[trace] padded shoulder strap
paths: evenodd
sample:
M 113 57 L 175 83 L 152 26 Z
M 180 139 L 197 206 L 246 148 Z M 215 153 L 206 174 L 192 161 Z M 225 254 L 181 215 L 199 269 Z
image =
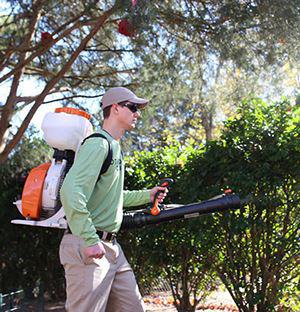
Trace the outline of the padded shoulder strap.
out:
M 108 153 L 108 154 L 105 160 L 104 161 L 98 177 L 97 181 L 99 181 L 101 177 L 101 175 L 105 173 L 108 169 L 111 163 L 113 155 L 112 154 L 112 150 L 111 145 L 107 138 L 102 134 L 98 133 L 94 133 L 84 139 L 81 145 L 88 139 L 94 137 L 100 137 L 104 139 L 108 142 L 108 148 L 109 146 Z

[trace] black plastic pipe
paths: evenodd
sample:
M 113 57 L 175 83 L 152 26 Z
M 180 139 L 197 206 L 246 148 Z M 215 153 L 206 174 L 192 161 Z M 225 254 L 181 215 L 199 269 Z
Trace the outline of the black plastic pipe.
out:
M 180 206 L 180 207 L 163 210 L 158 215 L 154 216 L 149 213 L 145 211 L 129 211 L 124 213 L 121 229 L 129 229 L 138 228 L 142 227 L 146 225 L 157 224 L 163 222 L 171 221 L 190 218 L 199 217 L 200 215 L 213 213 L 225 211 L 231 209 L 236 209 L 240 207 L 240 199 L 238 195 L 232 194 L 227 195 L 225 194 L 217 198 L 212 199 L 198 203 Z

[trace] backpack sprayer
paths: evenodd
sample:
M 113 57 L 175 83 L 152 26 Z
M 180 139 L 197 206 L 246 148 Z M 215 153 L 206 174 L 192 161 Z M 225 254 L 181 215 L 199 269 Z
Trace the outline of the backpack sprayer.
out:
M 54 113 L 50 112 L 45 115 L 42 124 L 42 129 L 44 133 L 44 138 L 48 145 L 54 148 L 54 154 L 51 162 L 42 164 L 30 171 L 25 183 L 22 194 L 22 199 L 14 202 L 18 209 L 25 219 L 21 220 L 12 220 L 12 224 L 17 224 L 46 227 L 64 229 L 68 227 L 63 208 L 61 204 L 59 194 L 64 178 L 72 165 L 77 152 L 81 144 L 90 137 L 98 136 L 107 139 L 99 133 L 92 134 L 92 126 L 89 120 L 91 116 L 82 110 L 71 108 L 57 108 Z M 198 203 L 186 205 L 163 205 L 158 203 L 159 192 L 155 195 L 153 206 L 144 210 L 138 210 L 125 212 L 122 224 L 122 229 L 130 229 L 163 222 L 196 217 L 205 214 L 232 209 L 240 208 L 240 200 L 238 196 L 229 192 L 209 200 Z M 99 168 L 99 179 L 103 173 L 107 170 L 112 158 L 112 153 L 109 143 L 109 152 L 102 168 Z M 173 183 L 173 179 L 163 179 L 160 184 L 161 186 L 168 187 Z
M 82 110 L 72 108 L 57 108 L 54 113 L 50 112 L 45 115 L 42 124 L 42 129 L 44 134 L 44 138 L 47 144 L 54 148 L 54 154 L 51 162 L 42 164 L 30 171 L 25 183 L 22 194 L 22 199 L 14 202 L 20 213 L 24 216 L 26 220 L 12 220 L 11 222 L 15 224 L 58 228 L 67 229 L 67 223 L 63 208 L 60 201 L 59 192 L 64 178 L 74 161 L 75 155 L 81 144 L 81 142 L 93 132 L 92 125 L 89 120 L 91 116 Z

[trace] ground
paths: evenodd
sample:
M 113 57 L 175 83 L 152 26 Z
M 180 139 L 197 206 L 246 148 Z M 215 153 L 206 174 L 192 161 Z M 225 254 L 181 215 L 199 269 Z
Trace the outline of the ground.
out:
M 217 292 L 213 292 L 205 302 L 201 303 L 197 306 L 197 311 L 203 311 L 207 312 L 212 311 L 216 312 L 220 311 L 235 312 L 239 312 L 231 297 L 227 291 L 219 291 Z M 165 294 L 158 294 L 150 296 L 145 296 L 144 301 L 146 305 L 147 311 L 156 312 L 172 312 L 176 311 L 172 303 L 173 301 L 171 294 Z
M 209 312 L 211 311 L 216 312 L 220 311 L 233 312 L 237 312 L 238 310 L 228 292 L 224 291 L 219 291 L 211 294 L 208 299 L 204 302 L 199 304 L 196 311 L 202 311 Z M 176 310 L 172 303 L 172 297 L 170 293 L 166 292 L 161 292 L 149 296 L 145 296 L 144 299 L 146 306 L 147 311 L 152 312 L 175 312 Z M 64 306 L 64 302 L 58 302 L 56 303 L 46 303 L 44 311 L 47 312 L 65 312 Z M 40 307 L 33 303 L 29 303 L 20 311 L 29 312 L 37 312 L 41 311 Z

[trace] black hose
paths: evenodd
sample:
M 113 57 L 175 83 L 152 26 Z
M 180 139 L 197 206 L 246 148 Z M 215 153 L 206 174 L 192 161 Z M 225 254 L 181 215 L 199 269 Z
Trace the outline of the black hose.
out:
M 224 194 L 217 198 L 212 199 L 198 203 L 180 206 L 180 207 L 170 209 L 162 210 L 159 215 L 154 216 L 145 211 L 129 211 L 124 213 L 121 229 L 130 229 L 144 227 L 142 226 L 181 219 L 191 218 L 198 217 L 204 214 L 209 214 L 215 212 L 220 212 L 231 209 L 236 209 L 240 207 L 240 199 L 238 195 L 232 194 L 226 195 Z

